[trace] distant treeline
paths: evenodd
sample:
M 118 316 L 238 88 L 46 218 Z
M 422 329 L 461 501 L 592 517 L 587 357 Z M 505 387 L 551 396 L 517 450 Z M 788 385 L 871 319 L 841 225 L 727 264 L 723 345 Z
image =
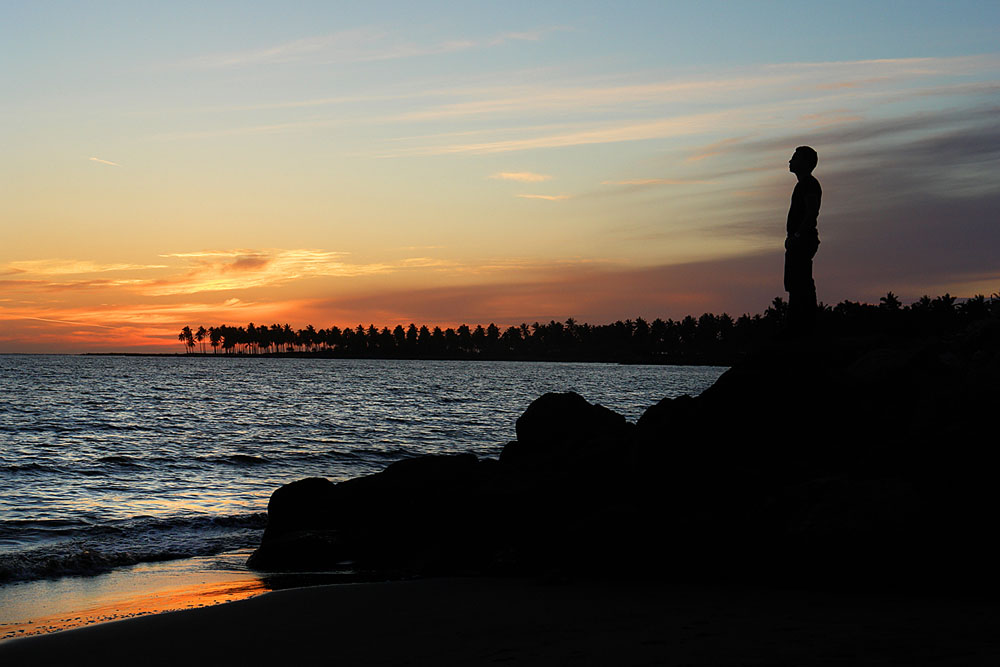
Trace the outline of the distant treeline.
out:
M 734 318 L 725 313 L 688 316 L 680 320 L 635 318 L 597 326 L 574 321 L 522 324 L 501 329 L 494 324 L 446 328 L 410 325 L 392 328 L 370 326 L 293 329 L 289 324 L 199 327 L 195 331 L 186 325 L 177 336 L 188 352 L 239 355 L 301 355 L 352 358 L 380 358 L 593 361 L 648 363 L 730 364 L 741 355 L 782 334 L 788 304 L 778 296 L 763 313 Z M 979 319 L 1000 318 L 1000 294 L 979 295 L 961 302 L 948 294 L 932 299 L 926 296 L 906 307 L 891 291 L 877 305 L 847 301 L 833 306 L 820 304 L 816 326 L 820 336 L 857 336 L 890 335 L 896 338 L 948 333 Z

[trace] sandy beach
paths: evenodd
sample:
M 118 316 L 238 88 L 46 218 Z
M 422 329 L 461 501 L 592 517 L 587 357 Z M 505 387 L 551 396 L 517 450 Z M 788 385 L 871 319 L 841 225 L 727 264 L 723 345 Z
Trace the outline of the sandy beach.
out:
M 279 591 L 217 606 L 158 614 L 0 643 L 0 662 L 5 665 L 38 664 L 148 665 L 289 663 L 318 655 L 344 665 L 592 664 L 597 665 L 1000 665 L 1000 613 L 995 604 L 908 596 L 687 587 L 634 581 L 557 583 L 502 579 L 429 579 L 403 582 L 322 586 Z

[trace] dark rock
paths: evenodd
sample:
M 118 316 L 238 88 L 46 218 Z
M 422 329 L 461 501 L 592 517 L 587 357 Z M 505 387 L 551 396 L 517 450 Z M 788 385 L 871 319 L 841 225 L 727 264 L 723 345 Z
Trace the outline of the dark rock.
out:
M 321 571 L 350 566 L 350 551 L 337 531 L 307 530 L 299 530 L 287 532 L 263 541 L 260 547 L 253 552 L 246 565 L 252 569 L 270 571 Z
M 836 543 L 883 540 L 914 529 L 919 518 L 924 512 L 912 485 L 896 478 L 861 479 L 843 475 L 811 480 L 789 487 L 770 509 L 775 530 L 793 539 L 830 544 Z
M 624 417 L 601 405 L 591 404 L 577 393 L 548 393 L 533 401 L 522 415 L 517 419 L 515 428 L 518 439 L 505 447 L 500 458 L 501 463 L 513 465 L 539 465 L 553 462 L 566 463 L 582 455 L 614 454 L 613 449 L 630 438 L 631 429 Z
M 479 464 L 477 457 L 469 452 L 455 455 L 430 455 L 401 460 L 391 464 L 383 471 L 382 476 L 388 486 L 399 492 L 414 491 L 430 488 L 438 489 L 459 487 L 467 484 Z
M 674 398 L 666 397 L 646 410 L 640 417 L 636 424 L 639 434 L 652 434 L 676 427 L 695 406 L 695 400 L 690 395 L 684 395 Z
M 483 536 L 487 531 L 478 527 L 484 519 L 490 520 L 497 502 L 479 491 L 496 472 L 497 462 L 480 462 L 474 454 L 434 455 L 397 461 L 379 473 L 334 484 L 325 479 L 313 478 L 287 484 L 273 493 L 268 506 L 268 526 L 261 545 L 249 562 L 252 567 L 295 570 L 314 569 L 321 563 L 333 564 L 348 559 L 357 561 L 366 567 L 401 568 L 425 572 L 443 568 L 446 563 L 489 557 L 478 552 L 485 549 Z
M 564 393 L 547 393 L 532 402 L 522 415 L 516 420 L 515 429 L 518 441 L 530 446 L 543 446 L 553 442 L 574 442 L 582 438 L 609 437 L 620 434 L 626 423 L 624 417 L 600 405 L 591 404 L 574 391 Z
M 268 503 L 268 522 L 263 539 L 266 541 L 283 534 L 295 531 L 320 529 L 333 527 L 330 511 L 335 492 L 333 483 L 324 478 L 313 477 L 296 481 L 282 486 L 272 493 Z

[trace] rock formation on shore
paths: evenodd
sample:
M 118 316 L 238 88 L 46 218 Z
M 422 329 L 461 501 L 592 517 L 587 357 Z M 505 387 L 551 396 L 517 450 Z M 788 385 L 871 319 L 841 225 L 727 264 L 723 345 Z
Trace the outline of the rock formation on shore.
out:
M 534 401 L 516 422 L 516 440 L 507 445 L 497 461 L 471 455 L 429 456 L 395 462 L 379 473 L 338 483 L 315 477 L 285 485 L 271 495 L 267 531 L 248 565 L 262 570 L 324 570 L 349 567 L 391 574 L 448 574 L 552 572 L 660 573 L 666 576 L 820 584 L 992 585 L 997 553 L 992 545 L 1000 496 L 996 480 L 996 408 L 1000 403 L 1000 322 L 993 317 L 953 335 L 918 340 L 879 338 L 777 342 L 730 369 L 701 396 L 665 399 L 648 409 L 636 424 L 573 393 L 547 394 Z

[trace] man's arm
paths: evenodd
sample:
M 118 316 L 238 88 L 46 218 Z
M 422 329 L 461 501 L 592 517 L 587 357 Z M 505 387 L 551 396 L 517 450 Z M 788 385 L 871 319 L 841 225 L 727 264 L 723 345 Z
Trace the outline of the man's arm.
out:
M 820 192 L 814 188 L 805 188 L 798 184 L 793 192 L 792 203 L 789 211 L 785 249 L 791 249 L 810 239 L 804 237 L 811 231 L 815 229 L 815 222 L 818 217 L 820 205 Z

